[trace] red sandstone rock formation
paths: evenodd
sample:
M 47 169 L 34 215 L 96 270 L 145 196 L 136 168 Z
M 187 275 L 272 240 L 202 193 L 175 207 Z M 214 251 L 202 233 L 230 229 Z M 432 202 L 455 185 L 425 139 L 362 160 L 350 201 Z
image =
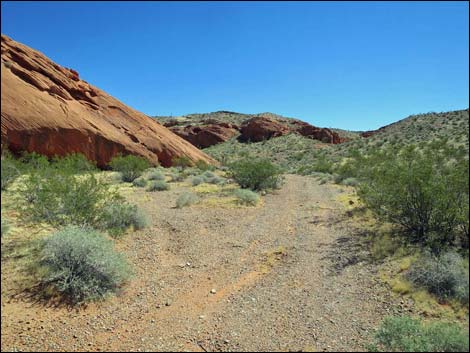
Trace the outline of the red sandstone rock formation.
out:
M 249 141 L 256 142 L 288 134 L 290 130 L 287 126 L 280 123 L 270 118 L 258 116 L 250 119 L 244 122 L 240 128 L 241 133 L 240 138 L 241 141 Z
M 214 124 L 199 126 L 188 125 L 183 127 L 174 126 L 170 128 L 171 131 L 183 138 L 198 148 L 205 148 L 228 140 L 238 133 L 238 126 L 228 123 L 218 123 Z
M 129 107 L 97 88 L 80 79 L 76 71 L 59 66 L 39 52 L 2 35 L 1 40 L 1 129 L 2 145 L 6 144 L 13 152 L 32 151 L 50 156 L 63 155 L 74 152 L 83 153 L 88 159 L 96 161 L 99 167 L 103 167 L 118 153 L 139 155 L 146 158 L 154 164 L 158 162 L 164 166 L 170 166 L 174 157 L 186 156 L 193 161 L 201 160 L 211 163 L 215 163 L 211 158 L 149 117 Z
M 336 144 L 344 142 L 338 134 L 327 128 L 319 128 L 311 125 L 305 122 L 296 121 L 292 124 L 294 124 L 298 127 L 293 130 L 301 135 L 327 143 Z

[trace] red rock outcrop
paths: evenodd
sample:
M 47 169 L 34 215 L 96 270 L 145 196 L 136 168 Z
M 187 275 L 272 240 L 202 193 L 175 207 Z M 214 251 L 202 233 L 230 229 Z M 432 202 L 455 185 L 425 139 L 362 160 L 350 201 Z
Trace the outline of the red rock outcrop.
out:
M 183 138 L 198 148 L 205 148 L 220 143 L 225 142 L 238 133 L 238 126 L 228 123 L 219 123 L 215 124 L 199 126 L 188 125 L 183 127 L 174 126 L 169 128 L 171 131 Z
M 377 131 L 373 130 L 369 131 L 366 131 L 361 133 L 360 136 L 366 138 L 371 136 L 377 133 Z
M 270 118 L 266 117 L 258 116 L 260 117 L 255 117 L 248 120 L 243 123 L 240 128 L 240 132 L 241 134 L 239 138 L 242 141 L 249 141 L 256 142 L 269 139 L 275 137 L 282 136 L 288 134 L 290 131 L 289 127 L 278 122 Z
M 216 163 L 211 158 L 149 117 L 125 105 L 101 90 L 80 79 L 78 72 L 56 64 L 39 52 L 2 35 L 1 40 L 1 129 L 2 145 L 7 145 L 13 152 L 32 151 L 50 156 L 63 155 L 74 152 L 83 153 L 88 159 L 96 161 L 99 167 L 103 167 L 118 153 L 139 155 L 146 158 L 152 163 L 159 163 L 164 166 L 170 166 L 174 157 L 186 156 L 193 161 L 202 160 L 209 163 Z
M 300 134 L 300 135 L 319 140 L 326 143 L 337 144 L 344 142 L 339 135 L 335 132 L 327 128 L 321 128 L 313 126 L 305 122 L 298 121 L 294 121 L 293 124 L 297 126 L 294 129 L 294 131 Z

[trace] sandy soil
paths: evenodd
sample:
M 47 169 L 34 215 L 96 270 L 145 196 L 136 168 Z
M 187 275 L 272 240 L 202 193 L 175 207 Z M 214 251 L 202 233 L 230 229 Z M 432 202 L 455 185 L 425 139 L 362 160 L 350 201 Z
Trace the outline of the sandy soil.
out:
M 264 196 L 262 206 L 231 208 L 196 205 L 181 209 L 174 208 L 176 198 L 186 188 L 180 187 L 163 192 L 149 193 L 140 188 L 128 194 L 128 198 L 147 212 L 151 220 L 151 226 L 143 231 L 131 232 L 116 242 L 118 249 L 125 252 L 135 271 L 134 278 L 120 294 L 100 303 L 77 309 L 35 301 L 20 294 L 15 256 L 2 257 L 1 351 L 81 351 L 170 351 L 362 351 L 380 321 L 396 306 L 387 289 L 378 279 L 375 266 L 362 260 L 354 246 L 353 226 L 344 207 L 337 199 L 342 189 L 331 185 L 320 185 L 312 178 L 288 175 L 284 187 L 275 193 Z

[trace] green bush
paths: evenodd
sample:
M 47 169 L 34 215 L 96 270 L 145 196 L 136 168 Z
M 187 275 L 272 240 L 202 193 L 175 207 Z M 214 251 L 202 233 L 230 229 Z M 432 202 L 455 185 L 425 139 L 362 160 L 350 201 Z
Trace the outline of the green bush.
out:
M 206 179 L 215 177 L 215 174 L 210 171 L 205 171 L 201 176 Z
M 44 246 L 42 250 L 41 263 L 45 270 L 43 282 L 52 286 L 75 304 L 103 298 L 108 294 L 116 291 L 127 281 L 130 276 L 129 266 L 122 255 L 114 251 L 112 241 L 108 240 L 96 231 L 75 227 L 68 227 L 55 233 L 44 240 Z
M 34 171 L 40 171 L 48 169 L 50 165 L 49 159 L 45 156 L 34 152 L 29 153 L 29 152 L 24 151 L 19 159 L 25 172 Z
M 177 198 L 176 202 L 176 206 L 177 208 L 181 208 L 186 206 L 190 206 L 191 205 L 199 202 L 199 200 L 198 196 L 192 193 L 188 192 L 184 192 Z
M 332 169 L 332 164 L 330 160 L 324 155 L 317 155 L 313 162 L 311 166 L 311 169 L 316 172 L 326 173 L 330 173 Z
M 199 160 L 195 163 L 195 167 L 202 171 L 208 171 L 206 170 L 212 171 L 216 168 L 215 167 L 202 160 Z
M 3 217 L 1 219 L 1 236 L 2 236 L 8 233 L 10 229 L 10 226 L 7 220 Z
M 9 185 L 21 174 L 19 169 L 18 164 L 12 156 L 6 155 L 7 156 L 2 156 L 1 161 L 1 191 L 6 190 Z
M 340 182 L 344 185 L 349 186 L 353 186 L 353 187 L 358 185 L 359 183 L 359 181 L 355 178 L 350 177 L 345 179 Z
M 235 162 L 230 165 L 230 174 L 242 188 L 248 188 L 255 191 L 269 189 L 275 189 L 280 187 L 282 171 L 279 167 L 273 164 L 269 160 L 263 159 L 248 159 Z
M 170 186 L 164 181 L 158 180 L 160 181 L 154 181 L 150 182 L 146 190 L 151 192 L 158 191 L 164 191 L 169 190 Z
M 145 178 L 141 177 L 134 179 L 132 183 L 134 186 L 139 187 L 145 187 L 147 184 L 147 180 Z
M 459 245 L 468 248 L 468 231 L 469 217 L 468 213 L 469 193 L 469 165 L 467 156 L 444 141 L 437 141 L 427 145 L 423 145 L 419 148 L 412 145 L 400 150 L 390 148 L 372 155 L 361 161 L 362 168 L 358 177 L 364 181 L 359 188 L 359 194 L 369 208 L 380 217 L 393 223 L 401 225 L 408 234 L 411 241 L 428 245 L 436 253 L 450 246 Z
M 62 157 L 55 156 L 52 160 L 51 167 L 63 172 L 76 173 L 86 172 L 97 171 L 96 163 L 88 160 L 83 154 L 77 153 L 73 153 Z
M 193 166 L 193 162 L 186 156 L 181 156 L 179 157 L 174 157 L 172 160 L 172 166 L 178 167 L 185 168 Z
M 431 293 L 435 294 L 438 298 L 445 301 L 450 299 L 455 298 L 464 303 L 468 304 L 469 298 L 469 275 L 468 260 L 466 261 L 457 252 L 449 252 L 436 256 L 428 254 L 423 257 L 412 265 L 406 274 L 406 278 L 414 284 L 420 287 L 423 287 Z
M 136 230 L 142 229 L 148 226 L 148 219 L 137 206 L 122 202 L 120 203 L 112 203 L 104 206 L 100 213 L 99 228 L 106 230 L 113 236 L 118 236 L 123 234 L 131 226 Z
M 370 351 L 399 352 L 462 352 L 469 351 L 469 342 L 468 333 L 457 324 L 444 322 L 439 322 L 424 324 L 419 320 L 405 316 L 400 317 L 389 317 L 385 319 L 378 330 L 375 335 L 374 342 L 369 348 Z
M 113 170 L 118 171 L 122 174 L 122 177 L 125 182 L 131 182 L 142 175 L 145 170 L 150 167 L 149 163 L 145 158 L 132 155 L 123 156 L 119 154 L 110 161 L 109 165 Z
M 92 174 L 76 176 L 65 173 L 64 174 L 49 170 L 42 172 L 32 172 L 25 181 L 22 191 L 22 195 L 27 202 L 25 210 L 25 215 L 31 220 L 37 222 L 46 222 L 57 225 L 73 224 L 83 226 L 96 226 L 101 211 L 104 205 L 121 200 L 123 199 L 116 192 L 112 192 L 106 184 L 100 183 L 96 177 Z
M 237 189 L 239 190 L 235 190 L 234 194 L 237 198 L 239 203 L 246 205 L 252 205 L 254 206 L 258 204 L 260 200 L 260 196 L 256 193 L 250 190 L 242 189 Z

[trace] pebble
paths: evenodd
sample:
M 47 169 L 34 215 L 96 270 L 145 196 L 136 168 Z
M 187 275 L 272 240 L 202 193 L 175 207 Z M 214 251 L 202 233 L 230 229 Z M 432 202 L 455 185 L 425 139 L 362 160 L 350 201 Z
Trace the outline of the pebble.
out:
M 213 294 L 217 293 L 216 292 L 216 290 L 215 289 L 211 289 L 210 293 Z

